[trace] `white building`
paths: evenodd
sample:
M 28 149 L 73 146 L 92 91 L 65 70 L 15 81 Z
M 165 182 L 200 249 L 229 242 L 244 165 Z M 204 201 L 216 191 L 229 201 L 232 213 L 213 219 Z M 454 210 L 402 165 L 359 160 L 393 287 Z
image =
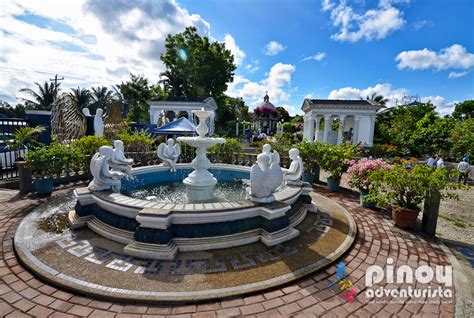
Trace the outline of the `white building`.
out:
M 349 140 L 354 144 L 361 143 L 367 146 L 372 146 L 373 142 L 376 113 L 381 106 L 374 102 L 367 100 L 333 100 L 311 99 L 305 99 L 302 106 L 304 114 L 304 129 L 303 138 L 309 141 L 321 141 L 332 144 L 338 144 L 345 140 Z M 341 123 L 337 132 L 332 129 L 336 119 Z
M 212 97 L 201 98 L 197 97 L 198 98 L 171 98 L 165 101 L 146 101 L 150 107 L 149 111 L 150 115 L 150 123 L 159 126 L 163 125 L 167 122 L 172 121 L 177 118 L 177 114 L 181 112 L 187 113 L 187 118 L 192 121 L 192 110 L 198 110 L 203 109 L 208 111 L 212 111 L 215 113 L 217 109 L 217 105 L 215 101 Z M 169 112 L 173 113 L 170 116 Z

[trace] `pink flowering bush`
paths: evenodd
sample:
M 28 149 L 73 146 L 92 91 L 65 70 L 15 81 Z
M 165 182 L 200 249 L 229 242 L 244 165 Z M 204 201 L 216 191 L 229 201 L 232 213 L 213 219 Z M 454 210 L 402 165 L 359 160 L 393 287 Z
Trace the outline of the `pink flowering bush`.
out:
M 349 169 L 346 171 L 349 175 L 349 186 L 357 188 L 361 191 L 368 192 L 370 185 L 369 176 L 371 172 L 376 171 L 383 169 L 391 169 L 391 165 L 387 163 L 381 159 L 375 159 L 363 158 L 357 161 L 353 160 L 348 160 L 346 163 L 350 165 Z

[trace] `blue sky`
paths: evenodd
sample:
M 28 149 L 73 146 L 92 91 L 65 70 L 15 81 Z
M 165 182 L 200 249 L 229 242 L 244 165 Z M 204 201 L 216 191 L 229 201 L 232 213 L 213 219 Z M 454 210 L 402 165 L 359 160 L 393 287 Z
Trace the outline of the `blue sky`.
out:
M 273 104 L 286 107 L 292 113 L 298 113 L 304 98 L 361 98 L 373 93 L 381 93 L 390 99 L 390 105 L 401 102 L 404 96 L 418 96 L 422 101 L 431 100 L 443 114 L 451 112 L 453 103 L 474 98 L 474 27 L 474 1 L 464 0 L 441 1 L 415 0 L 342 1 L 278 0 L 269 1 L 253 0 L 202 0 L 160 1 L 86 0 L 59 4 L 49 1 L 22 1 L 8 2 L 0 16 L 4 22 L 0 26 L 1 55 L 0 60 L 0 99 L 11 101 L 18 97 L 18 87 L 31 86 L 34 81 L 45 81 L 57 73 L 65 77 L 64 87 L 88 86 L 101 84 L 109 86 L 126 79 L 130 71 L 143 74 L 155 82 L 163 68 L 158 55 L 163 52 L 165 34 L 179 32 L 189 25 L 195 25 L 201 33 L 224 42 L 235 54 L 238 65 L 234 83 L 229 85 L 229 95 L 243 97 L 251 108 L 258 104 L 267 89 Z

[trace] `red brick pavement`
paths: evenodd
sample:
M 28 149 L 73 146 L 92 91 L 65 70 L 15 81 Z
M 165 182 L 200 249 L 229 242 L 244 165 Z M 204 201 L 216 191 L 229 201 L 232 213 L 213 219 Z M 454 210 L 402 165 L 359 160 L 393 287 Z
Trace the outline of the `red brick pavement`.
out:
M 388 257 L 394 258 L 396 266 L 407 264 L 415 267 L 422 264 L 437 265 L 450 264 L 438 243 L 415 233 L 406 232 L 393 227 L 388 214 L 380 211 L 372 211 L 358 206 L 358 197 L 351 192 L 330 193 L 319 186 L 316 191 L 338 202 L 352 214 L 358 225 L 359 233 L 354 246 L 341 260 L 347 264 L 346 273 L 357 291 L 361 292 L 351 304 L 338 295 L 337 288 L 327 288 L 328 283 L 335 279 L 335 265 L 282 288 L 259 294 L 205 303 L 167 306 L 144 305 L 117 303 L 76 295 L 56 288 L 31 275 L 18 263 L 13 250 L 12 239 L 19 222 L 31 210 L 45 200 L 35 196 L 6 198 L 4 194 L 0 193 L 0 235 L 1 239 L 0 252 L 2 256 L 0 263 L 0 317 L 71 317 L 76 316 L 99 317 L 139 317 L 143 316 L 208 317 L 243 316 L 273 317 L 284 316 L 307 317 L 319 316 L 330 317 L 342 317 L 351 316 L 366 317 L 374 315 L 383 317 L 396 316 L 404 317 L 413 316 L 424 316 L 431 317 L 435 315 L 450 317 L 454 316 L 454 302 L 446 304 L 423 304 L 411 302 L 400 304 L 368 304 L 364 302 L 364 279 L 365 269 L 371 264 L 385 265 Z M 72 189 L 61 189 L 52 194 L 58 196 Z M 385 287 L 400 288 L 407 285 L 389 284 Z

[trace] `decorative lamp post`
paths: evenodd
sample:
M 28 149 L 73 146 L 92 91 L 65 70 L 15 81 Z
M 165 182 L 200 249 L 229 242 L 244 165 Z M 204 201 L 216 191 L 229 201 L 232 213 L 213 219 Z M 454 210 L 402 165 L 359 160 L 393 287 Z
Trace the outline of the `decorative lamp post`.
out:
M 240 136 L 239 135 L 239 118 L 236 118 L 236 137 Z

